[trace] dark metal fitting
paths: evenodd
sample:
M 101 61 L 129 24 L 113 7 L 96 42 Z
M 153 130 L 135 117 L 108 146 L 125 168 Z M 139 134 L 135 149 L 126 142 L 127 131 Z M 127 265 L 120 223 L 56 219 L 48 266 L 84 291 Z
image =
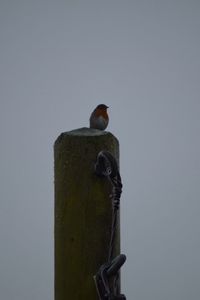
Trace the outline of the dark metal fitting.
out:
M 102 265 L 99 269 L 97 273 L 94 277 L 96 287 L 98 295 L 100 300 L 124 300 L 127 298 L 122 294 L 117 294 L 114 292 L 110 282 L 110 278 L 114 278 L 113 279 L 117 278 L 119 270 L 126 260 L 126 256 L 124 254 L 120 254 L 114 259 L 109 263 Z

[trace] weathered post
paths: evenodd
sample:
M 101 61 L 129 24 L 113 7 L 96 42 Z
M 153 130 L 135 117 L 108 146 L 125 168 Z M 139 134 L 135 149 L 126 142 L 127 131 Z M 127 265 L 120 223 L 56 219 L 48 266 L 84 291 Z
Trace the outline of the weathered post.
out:
M 107 150 L 111 152 L 115 158 L 119 161 L 119 147 L 118 140 L 111 133 L 94 129 L 82 128 L 73 131 L 62 133 L 55 142 L 54 150 L 55 160 L 55 300 L 97 300 L 98 298 L 94 283 L 93 276 L 101 265 L 107 261 L 111 231 L 112 215 L 112 205 L 110 197 L 112 190 L 111 184 L 104 178 L 99 178 L 94 171 L 94 167 L 99 151 L 103 150 Z M 119 223 L 118 224 L 114 246 L 114 255 L 118 255 L 120 251 Z

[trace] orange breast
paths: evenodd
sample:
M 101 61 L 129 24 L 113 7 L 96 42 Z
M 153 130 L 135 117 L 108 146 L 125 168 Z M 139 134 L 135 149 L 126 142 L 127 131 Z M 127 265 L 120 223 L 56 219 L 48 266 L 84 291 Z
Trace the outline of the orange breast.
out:
M 96 112 L 96 116 L 98 116 L 96 117 L 101 116 L 107 120 L 108 119 L 108 115 L 106 110 L 104 109 L 97 109 Z

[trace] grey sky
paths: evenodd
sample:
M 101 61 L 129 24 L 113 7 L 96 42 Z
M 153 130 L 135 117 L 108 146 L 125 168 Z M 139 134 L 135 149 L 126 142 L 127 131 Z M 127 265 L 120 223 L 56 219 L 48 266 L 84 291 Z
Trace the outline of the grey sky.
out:
M 200 147 L 199 133 L 200 127 L 200 39 L 199 35 L 200 21 L 200 4 L 199 0 L 183 1 L 154 1 L 150 0 L 136 1 L 32 1 L 9 1 L 1 0 L 0 6 L 0 181 L 0 295 L 2 300 L 49 300 L 53 298 L 53 142 L 61 132 L 88 125 L 89 114 L 99 102 L 109 105 L 110 121 L 108 130 L 115 134 L 120 142 L 122 180 L 124 184 L 121 209 L 122 251 L 128 258 L 122 273 L 122 290 L 128 299 L 147 300 L 198 300 L 200 296 L 200 217 L 200 163 L 199 159 Z

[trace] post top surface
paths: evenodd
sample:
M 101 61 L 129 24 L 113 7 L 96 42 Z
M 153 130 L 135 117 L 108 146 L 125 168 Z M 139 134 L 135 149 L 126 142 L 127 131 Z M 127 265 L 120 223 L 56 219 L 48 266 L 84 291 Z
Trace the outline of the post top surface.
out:
M 112 133 L 109 132 L 91 128 L 83 127 L 84 128 L 80 128 L 73 130 L 61 133 L 60 135 L 55 142 L 55 144 L 59 143 L 64 137 L 69 137 L 67 136 L 76 137 L 96 137 L 107 136 L 111 136 L 115 138 L 117 140 Z
M 67 135 L 86 136 L 98 136 L 108 134 L 108 132 L 96 129 L 84 127 L 82 128 L 80 128 L 63 133 Z

